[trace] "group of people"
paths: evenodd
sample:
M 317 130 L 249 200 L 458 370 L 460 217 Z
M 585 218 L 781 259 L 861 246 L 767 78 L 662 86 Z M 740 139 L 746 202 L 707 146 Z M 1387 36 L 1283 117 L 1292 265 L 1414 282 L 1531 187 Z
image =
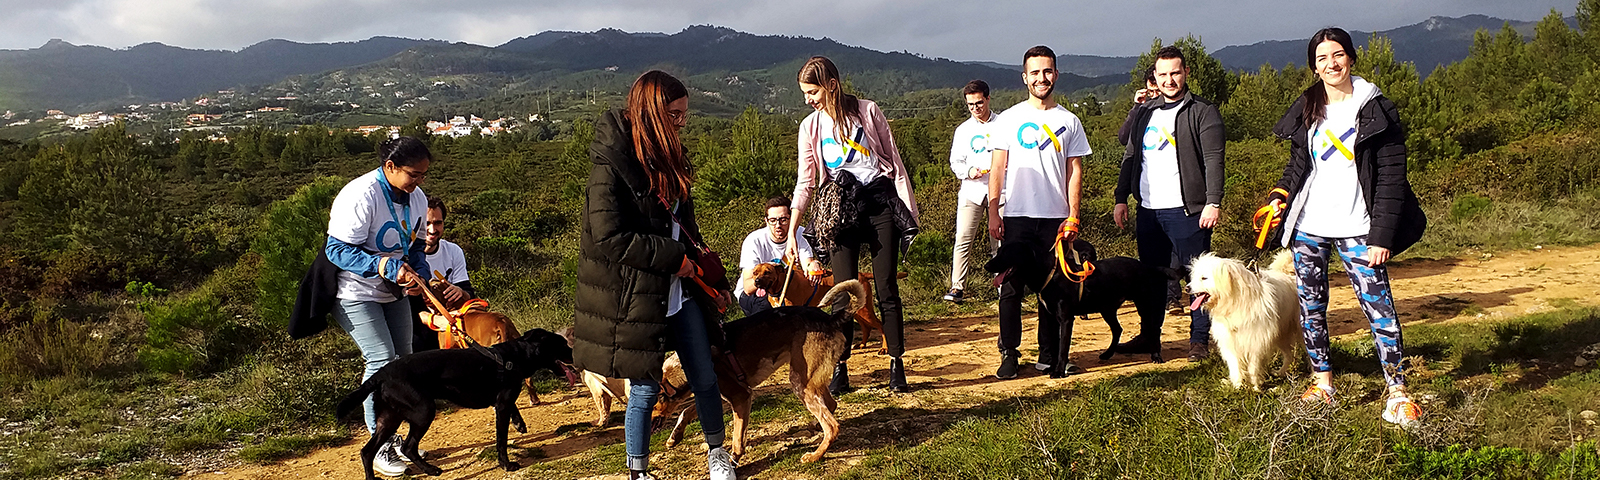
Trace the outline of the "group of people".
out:
M 679 132 L 688 123 L 690 95 L 681 81 L 662 71 L 645 72 L 632 84 L 623 107 L 606 111 L 596 122 L 582 222 L 573 336 L 575 367 L 631 382 L 624 426 L 629 479 L 649 479 L 650 410 L 662 388 L 662 367 L 668 352 L 678 352 L 699 413 L 711 479 L 733 479 L 736 463 L 723 447 L 725 429 L 713 364 L 722 344 L 720 318 L 731 305 L 752 313 L 771 306 L 749 273 L 758 263 L 784 263 L 817 276 L 825 256 L 835 279 L 855 278 L 862 254 L 870 255 L 875 294 L 890 358 L 888 390 L 907 392 L 902 301 L 894 271 L 919 228 L 917 202 L 884 112 L 872 101 L 846 93 L 834 62 L 819 56 L 806 61 L 796 79 L 811 112 L 799 125 L 796 186 L 791 199 L 777 198 L 765 203 L 765 227 L 748 235 L 742 250 L 737 289 L 721 273 L 720 258 L 704 245 L 692 195 L 695 177 Z M 1267 202 L 1286 211 L 1282 242 L 1294 252 L 1307 348 L 1315 375 L 1304 400 L 1333 402 L 1326 322 L 1328 257 L 1337 250 L 1371 322 L 1390 392 L 1383 418 L 1407 424 L 1420 414 L 1406 392 L 1400 333 L 1384 263 L 1420 238 L 1424 221 L 1406 178 L 1404 132 L 1394 105 L 1373 84 L 1350 74 L 1356 53 L 1348 33 L 1334 27 L 1317 32 L 1308 46 L 1308 61 L 1319 78 L 1294 104 L 1273 131 L 1290 141 L 1289 163 Z M 961 181 L 949 301 L 962 302 L 980 219 L 986 221 L 991 250 L 1001 242 L 1046 252 L 1060 240 L 1069 246 L 1080 230 L 1082 161 L 1093 152 L 1079 117 L 1055 101 L 1056 55 L 1042 45 L 1024 53 L 1022 79 L 1029 98 L 997 114 L 991 110 L 989 84 L 977 79 L 962 89 L 971 118 L 957 128 L 949 163 Z M 403 299 L 419 287 L 398 273 L 404 264 L 426 278 L 431 270 L 446 269 L 456 295 L 472 295 L 459 249 L 438 239 L 445 211 L 418 189 L 433 158 L 418 140 L 402 136 L 380 147 L 381 167 L 347 184 L 334 202 L 324 255 L 339 269 L 335 320 L 355 340 L 367 363 L 363 380 L 392 359 L 413 351 L 414 306 Z M 1161 48 L 1118 138 L 1125 144 L 1112 218 L 1120 229 L 1132 218 L 1141 262 L 1163 267 L 1185 264 L 1208 249 L 1223 203 L 1225 134 L 1216 105 L 1187 89 L 1188 66 L 1180 48 Z M 1017 377 L 1024 285 L 1007 278 L 999 286 L 999 379 Z M 1040 317 L 1038 369 L 1069 360 L 1068 351 L 1054 351 L 1061 319 Z M 1206 357 L 1210 318 L 1200 308 L 1191 312 L 1190 358 Z M 1119 348 L 1126 353 L 1160 349 L 1162 326 L 1159 319 Z M 849 389 L 848 351 L 835 367 L 834 391 Z M 810 233 L 801 224 L 811 210 Z

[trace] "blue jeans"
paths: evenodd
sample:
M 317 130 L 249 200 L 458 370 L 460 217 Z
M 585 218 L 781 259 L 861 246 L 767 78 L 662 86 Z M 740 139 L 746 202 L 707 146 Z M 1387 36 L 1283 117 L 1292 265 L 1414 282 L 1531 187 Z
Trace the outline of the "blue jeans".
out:
M 365 361 L 365 368 L 362 378 L 363 383 L 392 360 L 412 352 L 413 319 L 409 301 L 404 298 L 387 303 L 363 301 L 340 300 L 338 306 L 332 312 L 336 324 L 349 334 L 360 350 Z M 370 433 L 374 430 L 375 418 L 373 398 L 369 396 L 364 402 L 364 421 Z
M 1186 275 L 1189 265 L 1195 257 L 1210 250 L 1211 237 L 1213 230 L 1199 227 L 1200 214 L 1187 215 L 1182 207 L 1163 209 L 1148 209 L 1141 207 L 1137 209 L 1136 224 L 1136 237 L 1140 262 L 1153 267 L 1168 267 L 1175 257 L 1180 267 L 1179 271 Z M 1191 310 L 1191 343 L 1208 344 L 1211 319 L 1208 312 L 1203 309 Z M 1160 324 L 1152 325 L 1141 325 L 1140 335 L 1155 334 L 1158 341 Z
M 722 403 L 713 364 L 709 338 L 702 311 L 693 300 L 686 298 L 678 313 L 666 319 L 690 389 L 694 393 L 697 411 L 706 443 L 714 448 L 723 444 L 724 430 Z M 651 427 L 651 412 L 661 390 L 659 383 L 653 379 L 632 379 L 624 421 L 625 449 L 628 457 L 627 465 L 630 470 L 647 470 Z

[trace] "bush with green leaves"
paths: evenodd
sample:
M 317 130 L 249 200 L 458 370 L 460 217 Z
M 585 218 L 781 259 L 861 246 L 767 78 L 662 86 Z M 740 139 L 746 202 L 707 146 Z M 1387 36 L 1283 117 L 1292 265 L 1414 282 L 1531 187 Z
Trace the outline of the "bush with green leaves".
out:
M 324 246 L 330 210 L 334 199 L 346 181 L 336 177 L 322 177 L 300 188 L 288 198 L 273 203 L 263 218 L 256 237 L 252 242 L 251 251 L 260 256 L 262 261 L 256 283 L 259 293 L 256 304 L 258 313 L 267 325 L 287 325 L 300 280 L 316 258 L 318 250 Z

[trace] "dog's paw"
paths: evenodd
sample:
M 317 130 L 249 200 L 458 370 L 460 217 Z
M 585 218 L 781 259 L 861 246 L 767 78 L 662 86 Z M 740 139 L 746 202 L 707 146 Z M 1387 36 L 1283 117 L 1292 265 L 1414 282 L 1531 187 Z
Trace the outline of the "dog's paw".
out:
M 665 448 L 671 448 L 678 443 L 678 439 L 669 437 L 664 444 Z
M 418 465 L 424 473 L 430 476 L 439 476 L 444 472 L 441 468 L 431 465 Z
M 1103 361 L 1110 360 L 1115 352 L 1111 350 L 1107 350 L 1099 355 L 1099 359 Z
M 823 453 L 813 452 L 809 452 L 811 453 L 804 454 L 801 458 L 802 463 L 811 463 L 815 462 L 819 460 L 823 457 Z
M 501 463 L 501 467 L 505 470 L 509 472 L 516 471 L 522 467 L 516 462 L 509 461 Z
M 1152 363 L 1164 363 L 1165 360 L 1159 352 L 1151 354 L 1150 358 Z

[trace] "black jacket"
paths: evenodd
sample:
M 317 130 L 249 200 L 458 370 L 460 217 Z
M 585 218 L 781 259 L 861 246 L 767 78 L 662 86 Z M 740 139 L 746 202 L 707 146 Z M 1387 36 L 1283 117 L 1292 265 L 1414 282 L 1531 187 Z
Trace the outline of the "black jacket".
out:
M 1393 102 L 1380 94 L 1365 103 L 1357 114 L 1358 131 L 1354 151 L 1358 180 L 1370 220 L 1367 244 L 1386 248 L 1397 255 L 1417 242 L 1425 231 L 1427 219 L 1407 178 L 1406 134 L 1397 109 Z M 1283 239 L 1285 246 L 1292 235 L 1293 225 L 1287 224 L 1298 218 L 1299 207 L 1293 201 L 1304 186 L 1313 168 L 1308 147 L 1308 130 L 1301 118 L 1307 99 L 1303 94 L 1289 109 L 1272 130 L 1276 136 L 1290 141 L 1290 158 L 1277 187 L 1288 192 L 1290 207 Z
M 580 368 L 613 378 L 661 378 L 666 351 L 671 350 L 666 320 L 669 285 L 686 255 L 696 259 L 698 252 L 688 244 L 689 235 L 701 239 L 692 199 L 683 201 L 677 215 L 684 225 L 678 241 L 671 240 L 672 219 L 665 205 L 650 189 L 649 179 L 635 155 L 627 123 L 621 110 L 608 110 L 595 124 L 595 137 L 590 147 L 591 170 L 586 190 L 576 290 L 574 364 Z M 684 278 L 682 287 L 687 298 L 694 298 L 705 311 L 713 303 L 690 278 Z M 714 288 L 729 289 L 729 282 L 725 278 L 706 280 Z M 719 321 L 710 311 L 704 316 L 709 324 Z M 715 337 L 720 328 L 707 325 Z
M 1221 204 L 1224 188 L 1225 132 L 1222 119 L 1216 106 L 1208 100 L 1186 92 L 1188 102 L 1178 107 L 1173 136 L 1176 142 L 1181 192 L 1185 213 L 1191 216 L 1200 213 L 1206 204 Z M 1148 126 L 1151 114 L 1167 103 L 1164 97 L 1159 97 L 1134 110 L 1138 115 L 1138 119 L 1127 133 L 1126 145 L 1114 198 L 1117 204 L 1126 204 L 1129 194 L 1143 202 L 1138 188 L 1143 166 L 1143 150 L 1142 133 Z
M 294 339 L 306 338 L 319 333 L 327 327 L 326 317 L 338 305 L 338 274 L 341 270 L 327 258 L 326 248 L 318 248 L 316 258 L 300 282 L 295 302 L 289 321 L 288 334 Z

